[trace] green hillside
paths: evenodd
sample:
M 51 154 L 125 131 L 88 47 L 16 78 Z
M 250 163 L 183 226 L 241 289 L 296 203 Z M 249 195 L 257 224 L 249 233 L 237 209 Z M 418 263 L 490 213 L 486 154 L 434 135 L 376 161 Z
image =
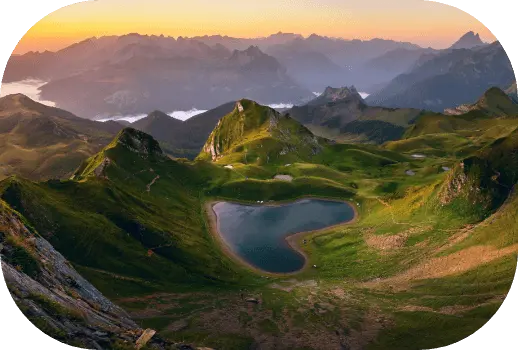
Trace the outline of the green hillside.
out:
M 106 146 L 83 163 L 69 180 L 52 180 L 37 183 L 14 176 L 0 182 L 0 199 L 13 209 L 72 264 L 78 272 L 114 302 L 126 310 L 140 327 L 156 329 L 163 338 L 218 349 L 419 349 L 446 346 L 471 335 L 495 314 L 508 292 L 514 276 L 518 246 L 517 198 L 514 187 L 518 179 L 518 118 L 498 113 L 509 108 L 495 108 L 492 102 L 483 111 L 471 111 L 462 115 L 422 114 L 405 133 L 405 139 L 378 145 L 336 143 L 317 137 L 297 121 L 251 101 L 242 100 L 216 125 L 196 161 L 170 159 L 151 135 L 127 127 Z M 357 221 L 298 236 L 291 240 L 307 255 L 308 267 L 293 275 L 266 274 L 249 268 L 227 254 L 224 246 L 211 234 L 208 204 L 219 199 L 258 205 L 256 201 L 279 202 L 306 197 L 326 198 L 349 201 L 358 213 Z M 275 179 L 281 173 L 285 180 Z
M 300 160 L 308 160 L 320 152 L 324 141 L 316 137 L 307 129 L 299 123 L 288 116 L 282 115 L 273 109 L 260 105 L 253 101 L 247 100 L 241 100 L 236 103 L 234 110 L 222 118 L 209 137 L 197 159 L 203 160 L 207 159 L 223 164 L 238 162 L 246 164 L 255 164 L 260 165 L 288 163 Z
M 54 178 L 66 178 L 79 166 L 84 159 L 96 153 L 109 142 L 123 126 L 113 122 L 101 123 L 80 118 L 66 111 L 56 108 L 46 106 L 36 102 L 21 94 L 0 97 L 0 179 L 13 175 L 19 175 L 29 179 L 38 180 Z
M 115 140 L 97 155 L 89 159 L 78 171 L 73 181 L 60 181 L 52 180 L 41 183 L 34 183 L 18 178 L 8 178 L 1 183 L 2 192 L 1 197 L 22 214 L 69 260 L 77 266 L 78 270 L 94 281 L 103 282 L 103 276 L 119 276 L 122 281 L 129 281 L 129 290 L 150 288 L 156 284 L 169 285 L 199 283 L 210 284 L 214 281 L 227 282 L 235 279 L 235 268 L 219 253 L 220 258 L 214 259 L 216 248 L 206 232 L 200 199 L 201 187 L 209 178 L 203 171 L 197 171 L 194 165 L 186 164 L 171 160 L 163 154 L 157 142 L 149 136 L 133 129 L 124 129 Z M 107 285 L 108 294 L 126 294 L 125 287 L 119 290 L 117 285 Z M 212 169 L 210 173 L 218 173 L 218 169 Z

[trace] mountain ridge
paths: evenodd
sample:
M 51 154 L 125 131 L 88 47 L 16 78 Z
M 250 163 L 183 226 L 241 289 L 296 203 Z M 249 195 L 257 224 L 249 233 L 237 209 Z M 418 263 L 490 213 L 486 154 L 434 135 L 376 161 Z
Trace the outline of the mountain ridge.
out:
M 241 99 L 236 103 L 232 112 L 221 118 L 204 145 L 198 159 L 209 159 L 213 161 L 231 162 L 238 159 L 243 163 L 255 163 L 264 164 L 272 162 L 287 162 L 294 157 L 307 158 L 318 153 L 321 147 L 320 142 L 308 129 L 289 117 L 280 113 L 269 107 L 262 106 L 251 100 Z

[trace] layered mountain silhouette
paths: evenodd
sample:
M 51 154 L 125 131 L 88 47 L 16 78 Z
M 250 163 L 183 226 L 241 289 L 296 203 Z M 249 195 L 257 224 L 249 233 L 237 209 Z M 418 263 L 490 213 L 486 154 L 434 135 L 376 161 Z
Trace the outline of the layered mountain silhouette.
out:
M 398 76 L 370 96 L 365 100 L 372 105 L 379 105 L 387 107 L 408 107 L 431 110 L 439 112 L 447 108 L 451 108 L 474 101 L 488 89 L 494 86 L 505 89 L 515 81 L 514 73 L 507 55 L 498 41 L 489 45 L 479 46 L 472 49 L 464 49 L 448 50 L 422 57 L 413 69 Z
M 354 86 L 350 87 L 337 88 L 327 87 L 323 94 L 303 106 L 296 106 L 287 112 L 294 118 L 309 128 L 317 135 L 337 140 L 342 140 L 382 143 L 389 140 L 397 139 L 403 134 L 405 129 L 414 118 L 421 112 L 415 109 L 394 109 L 379 107 L 369 107 Z
M 41 97 L 56 102 L 58 106 L 83 117 L 92 118 L 99 116 L 141 114 L 157 109 L 165 111 L 184 110 L 194 108 L 205 109 L 245 97 L 267 104 L 278 103 L 303 103 L 313 97 L 311 91 L 321 91 L 328 85 L 341 86 L 345 81 L 363 87 L 381 83 L 394 77 L 396 73 L 385 72 L 383 77 L 364 68 L 364 62 L 396 49 L 420 49 L 417 45 L 389 40 L 375 39 L 366 41 L 337 39 L 314 35 L 305 38 L 297 34 L 278 33 L 265 38 L 248 39 L 214 36 L 176 39 L 162 36 L 149 36 L 134 34 L 86 39 L 56 52 L 32 52 L 22 55 L 13 55 L 8 62 L 3 82 L 12 82 L 32 78 L 47 82 L 41 89 Z
M 161 142 L 163 148 L 169 154 L 178 157 L 185 157 L 193 160 L 197 156 L 208 137 L 217 124 L 219 120 L 233 110 L 235 102 L 229 102 L 183 121 L 173 118 L 161 111 L 154 111 L 146 117 L 130 125 L 132 127 L 152 135 Z
M 40 88 L 42 98 L 56 102 L 58 106 L 82 116 L 92 118 L 98 116 L 140 114 L 156 109 L 168 111 L 196 108 L 205 109 L 244 97 L 243 93 L 250 98 L 267 103 L 305 101 L 313 95 L 310 91 L 293 80 L 275 58 L 263 53 L 258 47 L 252 46 L 244 50 L 231 50 L 221 45 L 210 46 L 197 40 L 132 34 L 119 37 L 105 37 L 89 39 L 56 52 L 30 53 L 20 56 L 12 56 L 7 66 L 4 82 L 34 78 L 49 82 Z

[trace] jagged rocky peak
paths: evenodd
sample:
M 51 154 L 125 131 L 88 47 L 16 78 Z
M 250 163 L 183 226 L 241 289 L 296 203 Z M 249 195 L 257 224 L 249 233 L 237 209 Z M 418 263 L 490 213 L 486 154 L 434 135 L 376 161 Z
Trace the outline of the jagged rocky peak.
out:
M 484 43 L 481 39 L 478 33 L 474 33 L 473 31 L 470 31 L 465 34 L 456 42 L 449 48 L 452 49 L 470 49 L 474 47 L 484 45 Z
M 0 235 L 0 253 L 4 277 L 14 300 L 29 320 L 44 323 L 49 335 L 62 334 L 61 340 L 70 343 L 74 338 L 86 348 L 99 348 L 99 343 L 112 338 L 134 342 L 142 329 L 130 319 L 126 312 L 111 302 L 92 285 L 82 277 L 62 255 L 54 249 L 52 245 L 31 228 L 26 226 L 22 217 L 0 200 L 0 225 L 4 228 Z M 18 256 L 25 256 L 21 261 Z
M 252 45 L 251 46 L 247 48 L 244 52 L 245 53 L 249 56 L 258 56 L 263 55 L 263 53 L 258 46 Z
M 335 88 L 328 86 L 321 95 L 312 100 L 309 104 L 314 105 L 323 104 L 332 102 L 347 101 L 355 102 L 359 104 L 365 104 L 365 102 L 355 87 L 355 86 Z
M 231 62 L 240 66 L 246 65 L 252 62 L 257 60 L 261 61 L 274 59 L 268 55 L 261 51 L 261 49 L 257 46 L 253 46 L 253 45 L 242 51 L 238 50 L 234 50 L 229 60 Z
M 160 147 L 158 142 L 150 135 L 138 130 L 131 128 L 125 128 L 118 134 L 115 140 L 115 145 L 120 145 L 127 149 L 140 155 L 146 155 L 163 156 L 163 152 Z

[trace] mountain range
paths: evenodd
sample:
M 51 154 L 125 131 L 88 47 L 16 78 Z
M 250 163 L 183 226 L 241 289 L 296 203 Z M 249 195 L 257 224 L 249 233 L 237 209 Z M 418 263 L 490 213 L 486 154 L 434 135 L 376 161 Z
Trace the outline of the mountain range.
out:
M 193 159 L 197 157 L 221 119 L 236 109 L 236 102 L 230 102 L 183 121 L 173 118 L 158 110 L 132 124 L 123 124 L 113 121 L 103 123 L 86 120 L 61 109 L 46 106 L 33 101 L 24 95 L 18 94 L 0 98 L 0 141 L 3 146 L 0 155 L 2 161 L 1 178 L 15 174 L 34 180 L 42 180 L 56 178 L 68 178 L 84 159 L 94 154 L 107 145 L 117 132 L 128 125 L 151 135 L 158 140 L 165 153 L 172 157 Z M 369 106 L 354 87 L 335 88 L 327 87 L 323 93 L 303 106 L 295 106 L 282 114 L 301 123 L 315 135 L 337 142 L 370 143 L 380 144 L 403 138 L 407 129 L 417 123 L 424 116 L 433 115 L 448 119 L 445 115 L 412 108 L 390 108 Z M 463 115 L 475 111 L 479 114 L 497 116 L 513 115 L 516 111 L 516 106 L 512 101 L 512 95 L 497 88 L 491 88 L 476 103 L 445 110 L 446 115 Z M 288 149 L 298 146 L 288 145 Z M 278 114 L 273 110 L 267 113 Z
M 292 101 L 303 101 L 313 95 L 310 91 L 294 82 L 286 73 L 286 69 L 270 56 L 253 46 L 241 51 L 237 50 L 232 51 L 220 45 L 209 46 L 196 40 L 131 34 L 118 37 L 91 38 L 56 52 L 31 53 L 10 57 L 3 81 L 9 82 L 32 78 L 48 82 L 41 88 L 41 97 L 56 102 L 61 107 L 88 118 L 99 116 L 141 114 L 156 109 L 169 111 L 195 108 L 204 109 L 243 97 L 243 91 L 249 97 L 268 103 Z
M 498 41 L 489 45 L 477 46 L 472 49 L 456 49 L 442 51 L 436 54 L 431 54 L 421 58 L 417 65 L 410 70 L 398 76 L 382 87 L 376 92 L 367 97 L 366 102 L 372 105 L 379 105 L 392 108 L 409 107 L 440 112 L 447 108 L 453 108 L 460 104 L 471 103 L 488 89 L 495 86 L 506 90 L 516 79 L 510 62 L 503 48 Z
M 372 107 L 367 105 L 354 86 L 339 88 L 326 87 L 324 93 L 303 106 L 296 106 L 286 112 L 292 117 L 306 126 L 317 135 L 339 141 L 367 142 L 382 143 L 386 141 L 398 139 L 403 135 L 405 129 L 422 111 L 415 109 L 395 109 L 380 107 Z
M 278 33 L 265 38 L 247 39 L 221 36 L 183 37 L 146 36 L 133 33 L 127 35 L 90 38 L 55 52 L 30 52 L 23 55 L 11 55 L 3 79 L 4 84 L 34 78 L 46 83 L 40 87 L 41 98 L 55 102 L 57 106 L 86 118 L 144 114 L 155 109 L 166 111 L 187 110 L 192 108 L 205 109 L 231 101 L 247 98 L 266 104 L 283 103 L 301 104 L 312 98 L 312 92 L 321 92 L 328 86 L 356 85 L 361 91 L 374 92 L 397 76 L 411 69 L 424 58 L 442 54 L 444 50 L 423 48 L 411 43 L 380 39 L 364 40 L 350 40 L 331 38 L 313 34 L 306 38 L 296 34 Z M 457 104 L 470 102 L 466 100 L 456 100 Z M 462 42 L 470 41 L 468 36 Z

